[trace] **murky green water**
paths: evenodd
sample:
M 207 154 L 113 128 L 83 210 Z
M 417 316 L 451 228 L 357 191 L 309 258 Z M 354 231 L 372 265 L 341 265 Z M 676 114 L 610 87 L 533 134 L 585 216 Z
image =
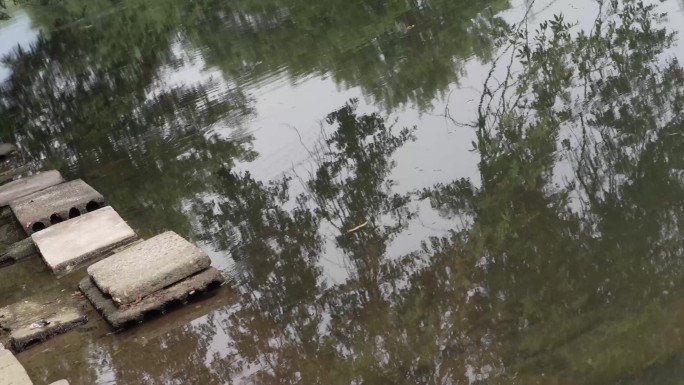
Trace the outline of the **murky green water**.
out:
M 12 9 L 13 18 L 0 24 L 0 52 L 5 54 L 0 72 L 0 138 L 17 142 L 38 168 L 55 168 L 94 185 L 144 238 L 171 229 L 203 246 L 217 266 L 236 279 L 236 287 L 121 334 L 113 334 L 93 311 L 88 325 L 18 355 L 37 385 L 67 377 L 74 384 L 682 384 L 684 376 L 684 124 L 684 71 L 676 59 L 684 56 L 678 29 L 684 22 L 684 3 L 670 0 L 651 8 L 626 0 L 600 6 L 597 2 L 428 0 L 422 1 L 366 0 L 100 1 L 65 0 Z M 70 295 L 75 278 L 56 281 L 36 259 L 1 270 L 4 303 L 45 291 Z

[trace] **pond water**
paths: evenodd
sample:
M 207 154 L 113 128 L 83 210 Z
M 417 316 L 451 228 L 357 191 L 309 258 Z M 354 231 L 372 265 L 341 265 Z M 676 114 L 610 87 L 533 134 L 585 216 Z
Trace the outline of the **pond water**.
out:
M 16 8 L 11 19 L 0 24 L 0 139 L 16 142 L 37 169 L 54 168 L 94 185 L 143 238 L 170 229 L 199 244 L 235 284 L 214 297 L 171 312 L 124 333 L 113 334 L 93 311 L 86 326 L 17 355 L 37 385 L 63 378 L 77 384 L 680 384 L 684 369 L 684 173 L 684 72 L 677 59 L 684 57 L 679 28 L 684 24 L 684 2 L 672 0 L 645 4 L 633 1 L 383 0 L 199 0 L 62 0 Z M 45 292 L 71 294 L 78 276 L 56 281 L 36 259 L 0 271 L 1 304 Z

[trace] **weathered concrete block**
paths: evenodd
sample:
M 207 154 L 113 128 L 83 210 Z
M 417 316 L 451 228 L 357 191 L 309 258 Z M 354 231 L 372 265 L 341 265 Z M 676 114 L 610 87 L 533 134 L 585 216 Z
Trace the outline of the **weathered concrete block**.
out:
M 30 235 L 47 227 L 98 209 L 104 206 L 104 198 L 98 191 L 79 179 L 53 186 L 17 199 L 10 202 L 10 206 L 16 218 L 23 226 L 26 233 Z
M 158 291 L 133 304 L 118 306 L 112 299 L 101 292 L 89 276 L 85 278 L 79 283 L 79 288 L 113 328 L 121 328 L 134 321 L 142 321 L 145 314 L 154 311 L 162 311 L 169 302 L 176 301 L 185 301 L 190 295 L 207 290 L 224 282 L 224 277 L 216 268 L 209 268 L 170 286 Z
M 208 268 L 211 262 L 206 253 L 174 232 L 165 232 L 122 251 L 89 267 L 87 272 L 102 292 L 111 296 L 117 304 L 125 305 L 139 300 L 163 288 L 173 284 L 197 272 Z
M 9 350 L 5 350 L 3 346 L 0 343 L 0 385 L 32 385 L 32 382 L 23 366 L 19 362 Z
M 37 299 L 19 302 L 0 309 L 0 328 L 9 331 L 9 340 L 11 348 L 16 352 L 21 352 L 34 343 L 44 341 L 56 335 L 62 334 L 87 321 L 87 317 L 82 308 L 71 298 L 58 299 L 45 303 L 41 300 Z
M 31 237 L 48 266 L 58 275 L 63 275 L 107 255 L 117 248 L 135 241 L 137 237 L 135 233 L 121 217 L 110 207 L 105 207 L 71 220 L 57 224 L 34 234 Z
M 24 196 L 47 188 L 58 184 L 65 181 L 59 172 L 54 170 L 36 174 L 31 176 L 16 180 L 0 187 L 0 206 L 5 206 L 14 200 Z

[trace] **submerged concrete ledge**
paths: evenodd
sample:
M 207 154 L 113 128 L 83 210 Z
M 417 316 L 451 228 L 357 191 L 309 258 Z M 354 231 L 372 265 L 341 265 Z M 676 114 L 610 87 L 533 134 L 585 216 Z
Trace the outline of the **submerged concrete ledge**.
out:
M 154 311 L 163 311 L 170 302 L 177 301 L 186 301 L 189 296 L 209 290 L 222 284 L 226 278 L 216 269 L 211 267 L 164 289 L 158 291 L 132 304 L 119 306 L 108 296 L 102 293 L 89 276 L 85 278 L 79 283 L 79 288 L 98 311 L 113 328 L 120 329 L 131 323 L 143 321 L 145 315 Z
M 122 246 L 129 244 L 137 239 L 137 235 L 112 207 L 105 207 L 71 220 L 57 224 L 42 231 L 32 234 L 32 239 L 46 263 L 56 275 L 64 275 L 93 261 L 106 256 L 114 250 Z
M 10 182 L 4 185 L 0 186 L 0 206 L 7 206 L 10 202 L 19 198 L 64 182 L 64 179 L 58 171 L 53 170 L 40 173 Z
M 69 219 L 75 218 L 85 213 L 94 211 L 104 206 L 105 202 L 104 197 L 92 187 L 81 180 L 77 179 L 69 182 L 59 184 L 14 200 L 10 204 L 13 213 L 28 235 Z
M 66 332 L 88 321 L 82 305 L 75 300 L 68 298 L 36 298 L 16 303 L 0 309 L 0 328 L 6 331 L 7 335 L 1 336 L 0 340 L 7 340 L 13 351 L 18 353 L 35 343 L 44 341 L 52 337 Z

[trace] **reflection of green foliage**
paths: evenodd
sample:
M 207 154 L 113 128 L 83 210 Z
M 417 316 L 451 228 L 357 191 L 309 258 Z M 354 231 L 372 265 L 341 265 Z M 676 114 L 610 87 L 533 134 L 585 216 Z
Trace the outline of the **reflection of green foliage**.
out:
M 240 311 L 241 329 L 232 331 L 237 345 L 248 352 L 249 361 L 266 360 L 269 366 L 253 377 L 264 383 L 465 383 L 479 374 L 478 384 L 619 384 L 647 373 L 652 365 L 663 365 L 684 349 L 678 330 L 681 319 L 680 302 L 670 298 L 681 292 L 683 207 L 681 97 L 684 88 L 682 70 L 676 62 L 663 63 L 658 57 L 673 41 L 659 25 L 654 9 L 630 1 L 604 10 L 591 34 L 572 35 L 560 16 L 546 25 L 548 32 L 536 38 L 521 33 L 512 50 L 525 64 L 521 74 L 508 74 L 510 87 L 497 90 L 488 82 L 476 125 L 481 177 L 480 188 L 465 179 L 424 192 L 434 205 L 467 218 L 467 226 L 447 239 L 435 239 L 425 245 L 424 253 L 396 259 L 386 255 L 385 243 L 398 233 L 391 226 L 383 228 L 370 219 L 368 228 L 349 235 L 344 231 L 364 220 L 397 212 L 396 226 L 412 214 L 406 210 L 407 197 L 393 198 L 389 176 L 391 153 L 404 143 L 406 132 L 377 139 L 384 122 L 373 115 L 357 116 L 351 104 L 331 114 L 327 122 L 338 124 L 335 132 L 327 137 L 328 150 L 318 157 L 318 167 L 305 184 L 309 191 L 297 200 L 299 217 L 312 201 L 311 212 L 335 227 L 337 244 L 351 263 L 351 278 L 342 285 L 326 289 L 319 297 L 301 296 L 278 302 L 258 302 Z M 276 294 L 284 298 L 298 275 L 266 275 L 279 278 L 257 287 L 267 299 Z M 288 254 L 284 263 L 303 266 L 314 269 L 312 260 Z M 559 184 L 553 176 L 559 164 L 568 164 L 567 183 Z M 269 343 L 253 344 L 255 334 Z M 387 143 L 389 151 L 377 150 L 378 143 Z M 278 189 L 273 196 L 284 196 L 286 190 Z M 247 223 L 232 217 L 228 222 Z M 301 231 L 317 231 L 303 225 Z
M 433 0 L 419 3 L 414 1 L 332 0 L 312 3 L 304 0 L 267 0 L 263 1 L 238 1 L 234 2 L 210 1 L 199 17 L 202 25 L 214 26 L 190 31 L 189 39 L 201 47 L 208 46 L 207 60 L 234 78 L 241 79 L 268 74 L 284 68 L 294 79 L 311 74 L 330 74 L 340 84 L 350 87 L 361 86 L 364 92 L 386 108 L 393 109 L 409 103 L 425 108 L 462 75 L 465 59 L 475 56 L 482 60 L 488 60 L 499 35 L 505 29 L 501 19 L 486 16 L 509 7 L 507 1 L 497 0 L 473 2 L 456 0 Z

